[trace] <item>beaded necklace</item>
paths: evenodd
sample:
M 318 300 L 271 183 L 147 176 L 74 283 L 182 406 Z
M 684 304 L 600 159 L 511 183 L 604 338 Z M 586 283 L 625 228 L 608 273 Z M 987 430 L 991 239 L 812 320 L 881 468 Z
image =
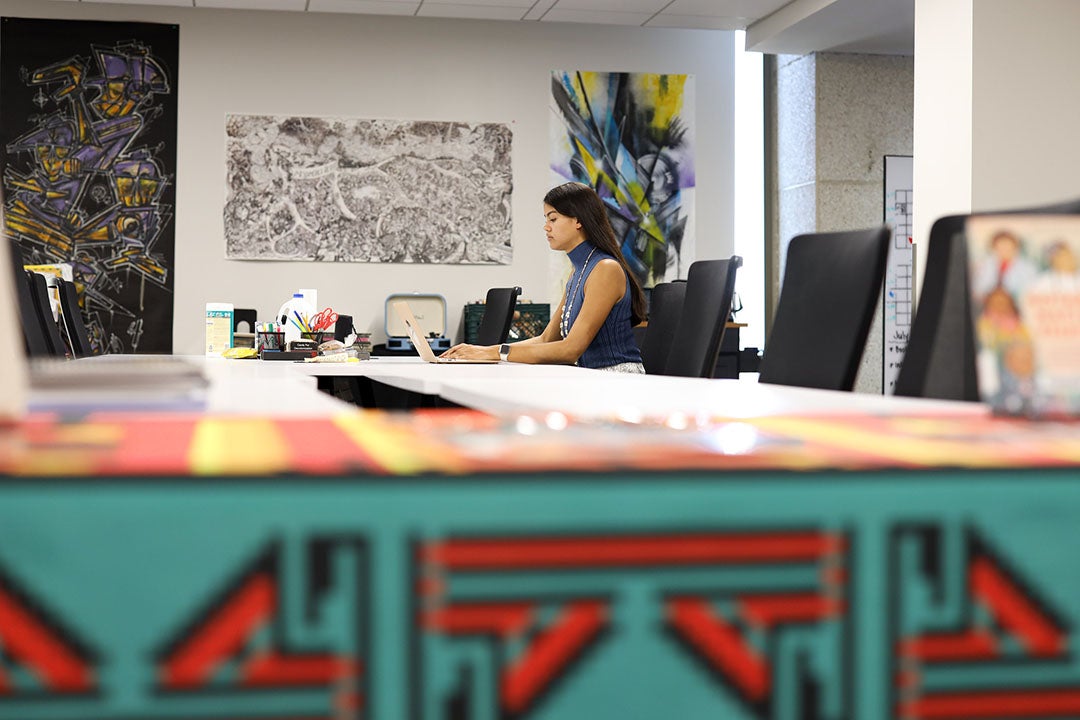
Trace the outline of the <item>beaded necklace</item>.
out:
M 568 335 L 573 300 L 577 293 L 581 288 L 584 275 L 588 266 L 589 261 L 595 252 L 597 247 L 594 246 L 589 253 L 578 276 L 578 281 L 572 292 L 568 293 L 562 315 L 561 319 L 560 328 L 563 339 Z

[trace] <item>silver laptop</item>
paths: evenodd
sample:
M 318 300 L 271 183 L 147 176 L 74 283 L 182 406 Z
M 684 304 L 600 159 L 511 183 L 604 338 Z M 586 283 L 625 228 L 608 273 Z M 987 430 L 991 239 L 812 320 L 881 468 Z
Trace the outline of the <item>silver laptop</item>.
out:
M 421 358 L 427 363 L 446 364 L 498 364 L 500 360 L 490 359 L 477 359 L 447 358 L 437 357 L 428 342 L 423 331 L 406 301 L 397 301 L 392 304 L 394 308 L 405 327 L 409 337 Z

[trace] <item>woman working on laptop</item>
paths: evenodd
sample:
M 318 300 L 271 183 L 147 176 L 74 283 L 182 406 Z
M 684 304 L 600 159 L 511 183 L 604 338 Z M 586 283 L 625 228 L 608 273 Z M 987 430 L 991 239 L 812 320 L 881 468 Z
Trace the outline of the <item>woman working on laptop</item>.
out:
M 579 183 L 567 183 L 551 189 L 544 198 L 545 231 L 550 248 L 567 253 L 572 265 L 572 271 L 557 311 L 541 335 L 510 345 L 495 346 L 457 345 L 446 351 L 442 356 L 472 359 L 499 359 L 525 363 L 576 363 L 583 367 L 644 374 L 639 350 L 631 329 L 647 317 L 643 291 L 621 252 L 600 198 L 590 187 Z

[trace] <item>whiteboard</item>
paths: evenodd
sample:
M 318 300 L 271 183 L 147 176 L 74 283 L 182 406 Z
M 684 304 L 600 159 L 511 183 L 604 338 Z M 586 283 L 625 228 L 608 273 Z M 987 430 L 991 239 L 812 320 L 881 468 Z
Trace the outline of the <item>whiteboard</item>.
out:
M 912 195 L 913 161 L 912 156 L 885 155 L 884 160 L 884 221 L 893 231 L 887 262 L 883 294 L 883 352 L 882 393 L 892 395 L 905 352 L 914 310 L 913 298 L 914 254 L 912 235 Z

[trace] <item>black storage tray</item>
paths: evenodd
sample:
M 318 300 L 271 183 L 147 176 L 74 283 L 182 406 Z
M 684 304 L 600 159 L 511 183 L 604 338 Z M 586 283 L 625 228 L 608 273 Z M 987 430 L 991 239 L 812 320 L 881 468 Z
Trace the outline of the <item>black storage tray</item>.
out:
M 292 361 L 303 360 L 307 358 L 315 357 L 317 354 L 317 350 L 289 351 L 263 350 L 260 355 L 260 360 L 275 360 Z

